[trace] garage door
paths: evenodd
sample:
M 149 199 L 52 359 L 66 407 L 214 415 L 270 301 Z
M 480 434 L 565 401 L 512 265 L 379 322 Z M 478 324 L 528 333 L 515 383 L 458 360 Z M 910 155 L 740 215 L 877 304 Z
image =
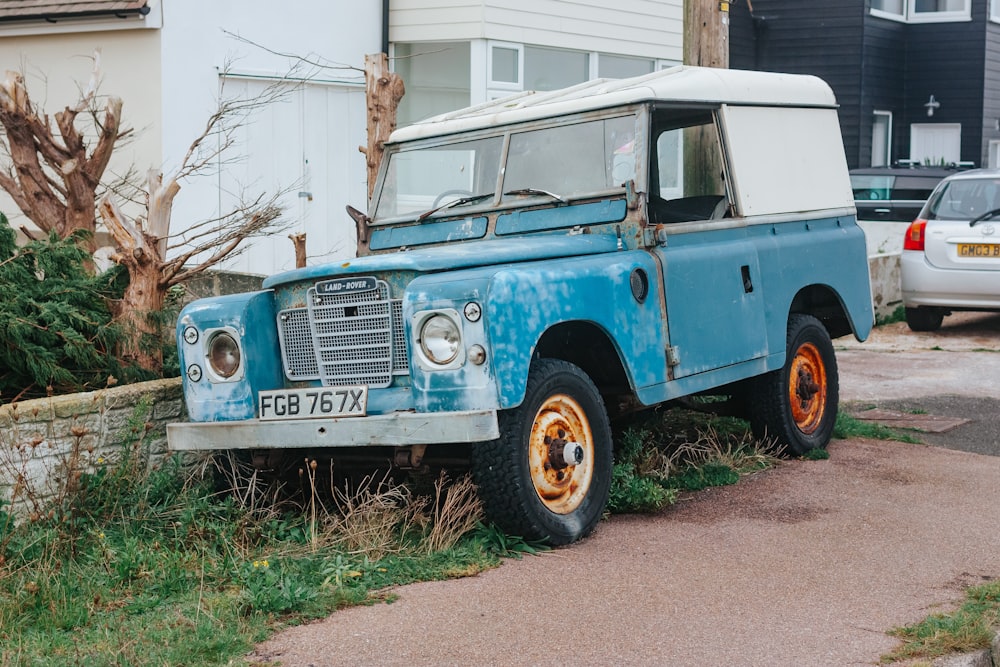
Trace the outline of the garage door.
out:
M 294 247 L 287 237 L 289 233 L 306 232 L 309 264 L 354 257 L 356 239 L 353 221 L 345 213 L 346 203 L 365 210 L 367 195 L 365 161 L 357 147 L 366 144 L 365 99 L 363 88 L 309 83 L 290 87 L 285 97 L 256 111 L 238 131 L 232 153 L 238 160 L 221 163 L 219 173 L 220 211 L 230 210 L 241 192 L 246 196 L 288 190 L 282 201 L 286 219 L 291 223 L 287 231 L 274 237 L 255 240 L 248 250 L 226 264 L 227 270 L 267 275 L 294 267 Z M 246 99 L 258 95 L 269 85 L 267 81 L 231 78 L 226 83 L 226 94 Z

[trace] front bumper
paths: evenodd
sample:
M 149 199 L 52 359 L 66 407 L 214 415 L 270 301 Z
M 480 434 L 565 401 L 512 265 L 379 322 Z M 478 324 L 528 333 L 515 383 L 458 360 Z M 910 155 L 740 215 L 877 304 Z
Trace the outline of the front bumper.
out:
M 167 424 L 168 447 L 172 451 L 203 451 L 251 449 L 316 448 L 334 448 L 376 446 L 401 446 L 489 441 L 500 437 L 496 410 L 431 413 L 401 412 L 363 417 L 274 421 L 249 420 L 222 422 L 190 422 Z

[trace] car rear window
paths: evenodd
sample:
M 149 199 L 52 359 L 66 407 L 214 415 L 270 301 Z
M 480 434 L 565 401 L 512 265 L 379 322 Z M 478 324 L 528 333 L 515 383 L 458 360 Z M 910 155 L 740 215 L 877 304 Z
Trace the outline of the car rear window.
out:
M 986 212 L 1000 208 L 1000 179 L 991 178 L 987 179 L 960 179 L 946 182 L 933 196 L 926 205 L 922 215 L 926 219 L 955 220 L 970 220 Z

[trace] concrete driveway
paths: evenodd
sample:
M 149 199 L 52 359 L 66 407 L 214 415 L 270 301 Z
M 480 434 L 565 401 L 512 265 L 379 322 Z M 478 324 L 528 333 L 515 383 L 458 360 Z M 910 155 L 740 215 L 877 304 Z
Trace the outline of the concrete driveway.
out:
M 473 578 L 400 587 L 398 602 L 341 611 L 320 622 L 284 631 L 259 647 L 255 657 L 288 666 L 379 665 L 868 665 L 896 644 L 884 631 L 919 619 L 962 596 L 963 587 L 1000 576 L 1000 458 L 939 447 L 880 441 L 833 441 L 828 461 L 790 461 L 728 487 L 703 491 L 656 516 L 616 516 L 602 523 L 592 537 L 571 547 L 517 561 Z M 842 393 L 846 401 L 880 402 L 949 396 L 996 397 L 997 357 L 998 341 L 999 316 L 965 332 L 984 339 L 955 350 L 917 340 L 897 349 L 878 335 L 869 348 L 845 344 L 840 352 Z M 921 394 L 902 387 L 912 380 L 922 387 Z M 939 369 L 922 382 L 914 379 L 929 369 Z

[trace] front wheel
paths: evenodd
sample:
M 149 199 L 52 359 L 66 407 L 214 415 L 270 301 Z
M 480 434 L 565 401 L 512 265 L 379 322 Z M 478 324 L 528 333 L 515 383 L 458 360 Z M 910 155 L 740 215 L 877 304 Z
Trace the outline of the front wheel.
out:
M 836 420 L 839 398 L 838 372 L 832 342 L 824 326 L 813 315 L 795 314 L 789 318 L 786 339 L 786 360 L 783 368 L 762 375 L 754 381 L 750 397 L 751 425 L 756 436 L 775 438 L 798 456 L 812 449 L 826 447 L 832 435 Z
M 500 414 L 500 439 L 477 444 L 472 452 L 472 470 L 488 518 L 510 533 L 532 540 L 543 540 L 554 545 L 569 544 L 589 534 L 601 518 L 609 496 L 612 464 L 611 430 L 604 405 L 596 386 L 582 370 L 568 362 L 547 359 L 535 362 L 529 373 L 525 397 L 521 406 Z

